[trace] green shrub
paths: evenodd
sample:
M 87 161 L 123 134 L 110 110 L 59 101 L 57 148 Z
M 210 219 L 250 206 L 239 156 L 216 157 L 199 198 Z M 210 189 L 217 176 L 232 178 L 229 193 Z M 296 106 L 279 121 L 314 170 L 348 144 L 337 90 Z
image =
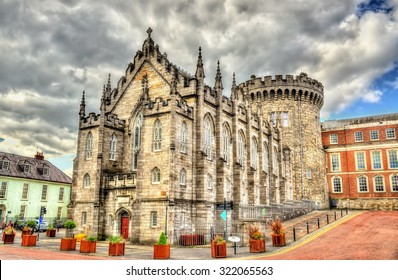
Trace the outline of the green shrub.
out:
M 159 239 L 157 243 L 157 245 L 166 245 L 168 244 L 167 237 L 164 232 L 161 232 Z
M 112 236 L 108 237 L 108 240 L 111 241 L 109 242 L 113 244 L 117 243 L 121 243 L 124 242 L 123 239 L 124 238 L 120 235 L 114 235 L 116 236 Z
M 94 236 L 89 236 L 85 238 L 87 240 L 93 242 L 97 240 L 98 239 Z
M 71 220 L 67 220 L 64 224 L 64 227 L 67 229 L 72 229 L 76 228 L 77 225 L 76 222 L 75 222 Z

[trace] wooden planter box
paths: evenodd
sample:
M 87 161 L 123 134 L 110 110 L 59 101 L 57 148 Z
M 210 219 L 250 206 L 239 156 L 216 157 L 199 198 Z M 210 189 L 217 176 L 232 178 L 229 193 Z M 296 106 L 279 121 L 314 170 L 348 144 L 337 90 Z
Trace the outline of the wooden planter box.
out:
M 250 239 L 249 241 L 250 253 L 259 253 L 266 252 L 265 241 L 265 239 L 258 240 Z
M 113 245 L 110 241 L 109 246 L 108 255 L 111 256 L 124 256 L 125 250 L 125 244 L 124 242 L 120 243 L 113 243 Z
M 80 253 L 96 253 L 96 241 L 91 241 L 82 239 L 80 243 Z
M 14 242 L 15 237 L 15 233 L 9 234 L 7 234 L 3 232 L 2 240 L 4 241 L 4 244 L 13 244 Z
M 211 253 L 213 258 L 226 258 L 227 251 L 226 242 L 222 244 L 216 244 L 216 243 L 212 241 L 211 244 Z
M 279 247 L 286 246 L 286 241 L 285 234 L 272 234 L 272 245 L 275 247 Z
M 72 251 L 76 250 L 76 239 L 70 238 L 63 238 L 61 239 L 60 250 L 63 251 Z
M 22 230 L 21 237 L 21 238 L 25 235 L 32 235 L 33 231 L 32 233 L 32 230 Z
M 46 236 L 49 237 L 55 237 L 56 235 L 56 229 L 51 229 L 46 231 Z
M 161 245 L 155 244 L 154 247 L 154 259 L 169 259 L 170 257 L 170 244 L 165 245 Z
M 28 246 L 26 247 L 32 246 L 36 246 L 37 236 L 38 235 L 24 235 L 22 238 L 21 246 Z

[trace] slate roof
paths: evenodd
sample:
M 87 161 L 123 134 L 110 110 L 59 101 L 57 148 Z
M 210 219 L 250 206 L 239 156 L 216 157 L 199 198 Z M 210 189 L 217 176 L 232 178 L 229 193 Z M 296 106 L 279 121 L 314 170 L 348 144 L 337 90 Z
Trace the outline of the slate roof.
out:
M 12 177 L 26 179 L 46 181 L 53 182 L 61 183 L 70 184 L 72 183 L 72 179 L 62 171 L 55 166 L 50 162 L 46 160 L 39 159 L 7 153 L 0 151 L 0 176 Z M 30 172 L 24 172 L 25 165 L 30 165 Z M 7 163 L 4 162 L 9 162 L 8 169 L 5 169 Z M 46 174 L 46 170 L 48 170 L 48 174 Z

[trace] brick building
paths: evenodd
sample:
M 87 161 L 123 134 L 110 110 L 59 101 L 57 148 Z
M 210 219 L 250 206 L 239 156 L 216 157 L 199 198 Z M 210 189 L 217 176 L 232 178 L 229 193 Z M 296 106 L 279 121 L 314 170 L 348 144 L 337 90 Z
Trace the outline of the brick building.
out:
M 203 82 L 205 77 L 201 48 L 197 59 L 195 75 L 188 74 L 169 61 L 166 54 L 162 54 L 151 37 L 152 30 L 148 28 L 148 36 L 121 78 L 112 90 L 110 75 L 103 89 L 99 114 L 85 112 L 85 93 L 80 104 L 77 156 L 74 161 L 72 196 L 70 216 L 77 221 L 79 229 L 100 236 L 120 234 L 134 242 L 152 242 L 165 230 L 170 238 L 180 229 L 189 228 L 193 230 L 200 224 L 205 224 L 210 228 L 221 219 L 216 206 L 224 201 L 233 202 L 234 208 L 228 212 L 227 220 L 244 222 L 245 210 L 250 208 L 257 216 L 252 219 L 263 219 L 261 206 L 304 200 L 318 201 L 322 206 L 329 205 L 325 184 L 324 152 L 322 148 L 319 113 L 323 103 L 323 85 L 303 73 L 295 77 L 291 75 L 259 78 L 252 76 L 250 80 L 237 84 L 234 76 L 230 97 L 224 96 L 220 64 L 218 63 L 214 86 L 210 87 Z
M 398 210 L 398 143 L 397 139 L 398 123 L 398 114 L 381 115 L 334 121 L 327 121 L 322 123 L 322 142 L 327 155 L 327 181 L 331 202 L 333 206 L 357 209 L 375 209 Z

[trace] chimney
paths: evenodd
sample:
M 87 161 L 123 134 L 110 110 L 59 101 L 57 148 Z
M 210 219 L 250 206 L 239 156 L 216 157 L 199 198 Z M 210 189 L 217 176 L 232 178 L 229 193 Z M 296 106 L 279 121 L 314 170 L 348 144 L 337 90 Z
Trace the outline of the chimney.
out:
M 41 152 L 37 152 L 35 156 L 35 159 L 42 160 L 44 160 L 44 157 L 43 152 L 39 153 Z

